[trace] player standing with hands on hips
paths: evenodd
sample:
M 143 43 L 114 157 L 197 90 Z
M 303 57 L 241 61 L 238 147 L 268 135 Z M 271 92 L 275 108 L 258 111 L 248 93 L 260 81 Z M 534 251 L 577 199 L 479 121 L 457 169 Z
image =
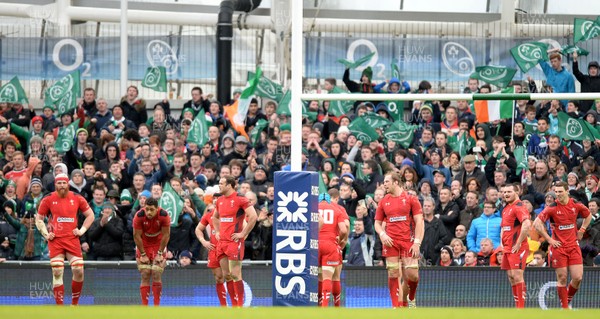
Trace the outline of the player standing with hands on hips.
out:
M 236 179 L 232 176 L 220 178 L 219 185 L 221 196 L 217 200 L 216 209 L 212 217 L 213 225 L 216 232 L 214 237 L 218 240 L 217 257 L 222 269 L 228 291 L 234 307 L 242 307 L 244 303 L 244 289 L 242 277 L 242 262 L 244 255 L 245 239 L 253 228 L 258 217 L 255 210 L 246 197 L 238 195 L 235 190 L 236 184 Z
M 133 233 L 136 246 L 136 258 L 138 269 L 141 275 L 140 293 L 142 302 L 142 305 L 148 305 L 148 301 L 150 293 L 150 280 L 152 280 L 152 292 L 155 306 L 160 305 L 160 301 L 162 290 L 162 274 L 166 265 L 166 261 L 163 255 L 170 238 L 170 226 L 171 222 L 168 212 L 158 206 L 158 201 L 151 197 L 146 200 L 146 206 L 135 214 L 133 221 Z
M 411 195 L 404 191 L 401 177 L 395 173 L 389 173 L 385 175 L 383 186 L 386 192 L 385 196 L 378 205 L 375 218 L 375 231 L 379 234 L 383 247 L 382 253 L 386 260 L 386 267 L 388 271 L 388 285 L 393 307 L 405 307 L 416 308 L 415 296 L 419 280 L 418 265 L 418 260 L 420 256 L 420 247 L 424 234 L 424 223 L 421 204 L 416 196 Z M 403 279 L 402 296 L 403 301 L 401 305 L 399 299 L 400 279 Z M 387 223 L 384 230 L 383 222 Z
M 501 265 L 501 269 L 507 271 L 508 279 L 511 284 L 514 298 L 516 304 L 516 308 L 525 308 L 526 287 L 523 276 L 526 265 L 526 260 L 529 253 L 529 249 L 527 237 L 531 224 L 529 213 L 524 205 L 519 198 L 516 185 L 508 184 L 502 188 L 503 197 L 506 203 L 506 205 L 502 212 L 501 231 L 501 244 L 503 248 L 503 257 Z
M 53 288 L 56 305 L 63 305 L 64 291 L 63 277 L 65 256 L 71 266 L 72 272 L 72 305 L 78 305 L 83 285 L 84 275 L 84 264 L 79 237 L 84 234 L 94 221 L 94 213 L 85 199 L 80 195 L 69 191 L 69 177 L 62 173 L 55 176 L 55 191 L 42 199 L 36 217 L 36 227 L 48 242 L 49 254 L 53 277 Z M 81 228 L 77 228 L 78 222 L 77 214 L 80 210 L 85 218 Z M 48 228 L 44 222 L 45 217 L 49 217 Z
M 581 250 L 578 242 L 583 236 L 592 219 L 589 209 L 581 203 L 576 202 L 569 197 L 568 191 L 569 187 L 567 183 L 563 182 L 559 182 L 553 186 L 557 197 L 555 202 L 545 208 L 537 217 L 533 225 L 537 232 L 545 238 L 549 245 L 549 262 L 555 270 L 557 278 L 557 289 L 562 308 L 568 308 L 574 296 L 578 290 L 583 276 L 583 260 Z M 552 237 L 549 236 L 544 224 L 549 220 L 552 231 Z M 577 231 L 577 218 L 580 216 L 584 217 L 582 225 Z M 567 289 L 567 275 L 569 272 L 572 277 Z

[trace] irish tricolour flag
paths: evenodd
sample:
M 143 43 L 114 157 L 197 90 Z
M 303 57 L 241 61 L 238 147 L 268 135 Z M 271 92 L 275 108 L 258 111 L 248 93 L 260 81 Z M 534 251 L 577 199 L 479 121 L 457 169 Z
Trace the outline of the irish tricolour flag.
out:
M 259 80 L 262 75 L 262 70 L 259 68 L 257 68 L 253 78 L 249 78 L 246 88 L 242 92 L 240 98 L 231 105 L 224 106 L 224 110 L 232 126 L 239 134 L 244 136 L 248 139 L 248 135 L 245 129 L 245 123 L 248 111 L 249 105 L 255 93 L 258 83 L 259 85 L 260 80 Z
M 501 101 L 495 100 L 479 100 L 474 102 L 475 113 L 477 118 L 478 123 L 483 123 L 495 121 L 495 120 L 513 118 L 513 108 L 514 100 L 505 100 Z M 501 91 L 501 93 L 514 93 L 513 87 L 511 87 Z

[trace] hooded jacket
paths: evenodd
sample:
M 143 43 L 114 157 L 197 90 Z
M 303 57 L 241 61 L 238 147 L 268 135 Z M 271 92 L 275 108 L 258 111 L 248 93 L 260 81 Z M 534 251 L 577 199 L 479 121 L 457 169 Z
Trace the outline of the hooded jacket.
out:
M 600 92 L 600 75 L 596 76 L 592 76 L 583 74 L 579 69 L 578 61 L 574 61 L 572 65 L 573 69 L 573 73 L 576 79 L 580 82 L 581 86 L 581 93 L 588 92 Z M 580 103 L 579 110 L 582 112 L 586 112 L 591 109 L 592 105 L 595 102 L 592 100 L 581 100 Z

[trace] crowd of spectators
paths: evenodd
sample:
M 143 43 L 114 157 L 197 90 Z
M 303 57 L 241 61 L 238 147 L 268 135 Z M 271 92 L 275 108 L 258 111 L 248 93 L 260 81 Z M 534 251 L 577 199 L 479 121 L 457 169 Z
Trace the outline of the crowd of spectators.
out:
M 192 99 L 185 104 L 179 117 L 173 116 L 167 99 L 152 106 L 139 96 L 137 88 L 132 85 L 119 104 L 110 107 L 88 87 L 75 112 L 56 116 L 53 106 L 45 106 L 41 115 L 25 104 L 0 104 L 0 194 L 0 240 L 0 259 L 47 260 L 46 244 L 32 222 L 37 206 L 45 194 L 54 190 L 54 174 L 69 173 L 71 190 L 84 196 L 91 204 L 97 219 L 80 241 L 87 260 L 133 260 L 132 216 L 149 197 L 160 198 L 167 183 L 184 199 L 184 209 L 172 226 L 167 258 L 187 264 L 206 259 L 206 252 L 195 236 L 194 230 L 204 212 L 216 209 L 212 202 L 219 177 L 232 175 L 238 180 L 238 192 L 250 199 L 259 214 L 257 225 L 246 241 L 246 259 L 258 260 L 271 259 L 274 195 L 273 172 L 289 169 L 291 136 L 289 116 L 278 113 L 278 102 L 266 99 L 250 101 L 245 130 L 250 133 L 261 118 L 270 122 L 255 142 L 233 130 L 221 104 L 196 87 L 191 91 Z M 402 177 L 404 189 L 418 197 L 423 207 L 425 234 L 421 248 L 422 265 L 457 266 L 497 266 L 503 256 L 499 250 L 501 213 L 504 205 L 498 190 L 506 183 L 521 184 L 521 197 L 533 218 L 556 199 L 551 186 L 556 181 L 567 181 L 571 197 L 586 204 L 595 218 L 580 243 L 586 266 L 598 261 L 600 242 L 599 140 L 569 141 L 558 136 L 558 113 L 585 120 L 596 129 L 600 129 L 599 101 L 515 100 L 514 118 L 479 124 L 469 101 L 429 101 L 427 95 L 435 90 L 429 82 L 421 81 L 413 91 L 408 83 L 395 78 L 375 85 L 367 69 L 357 82 L 351 80 L 349 70 L 343 77 L 345 88 L 358 93 L 397 92 L 415 95 L 413 101 L 406 104 L 404 119 L 417 127 L 409 148 L 384 137 L 382 128 L 378 140 L 367 143 L 357 140 L 348 127 L 353 120 L 370 112 L 393 121 L 386 103 L 357 101 L 347 114 L 336 116 L 328 112 L 329 102 L 308 101 L 307 109 L 318 116 L 304 116 L 301 137 L 303 170 L 318 172 L 322 191 L 334 190 L 331 197 L 345 208 L 351 220 L 351 232 L 345 256 L 349 265 L 382 265 L 381 244 L 373 229 L 373 221 L 378 203 L 386 193 L 381 186 L 385 172 L 396 172 Z M 577 79 L 583 92 L 600 92 L 599 63 L 590 62 L 587 75 L 581 73 L 575 58 L 572 75 L 560 62 L 561 57 L 553 54 L 550 64 L 541 61 L 548 80 L 541 90 L 548 93 L 575 89 L 562 82 Z M 185 142 L 194 117 L 206 115 L 213 119 L 205 145 Z M 72 150 L 59 154 L 55 147 L 58 129 L 76 120 L 80 120 Z M 530 265 L 545 266 L 547 245 L 533 230 L 528 238 L 531 248 Z M 490 93 L 491 86 L 469 78 L 465 92 Z M 517 92 L 537 92 L 536 82 L 530 78 L 524 82 L 511 82 Z M 515 159 L 514 150 L 525 147 L 527 163 L 525 168 Z M 337 85 L 336 79 L 326 79 L 330 88 Z

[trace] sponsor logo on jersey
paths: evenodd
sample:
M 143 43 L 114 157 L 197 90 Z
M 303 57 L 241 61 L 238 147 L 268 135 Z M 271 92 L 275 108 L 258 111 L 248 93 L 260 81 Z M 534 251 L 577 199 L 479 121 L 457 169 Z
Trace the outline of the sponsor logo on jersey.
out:
M 234 220 L 234 218 L 232 217 L 224 217 L 219 220 L 222 222 L 233 222 Z
M 393 217 L 389 218 L 389 221 L 390 223 L 395 222 L 405 221 L 407 220 L 407 216 L 395 216 L 397 217 Z
M 71 217 L 58 217 L 57 220 L 57 222 L 61 223 L 65 222 L 63 223 L 70 223 L 75 221 L 75 219 Z
M 503 229 L 501 230 L 506 231 L 511 231 L 512 227 L 510 226 L 505 226 L 501 228 Z
M 565 230 L 574 229 L 575 227 L 575 225 L 574 224 L 570 224 L 568 225 L 559 225 L 558 228 L 560 230 Z

